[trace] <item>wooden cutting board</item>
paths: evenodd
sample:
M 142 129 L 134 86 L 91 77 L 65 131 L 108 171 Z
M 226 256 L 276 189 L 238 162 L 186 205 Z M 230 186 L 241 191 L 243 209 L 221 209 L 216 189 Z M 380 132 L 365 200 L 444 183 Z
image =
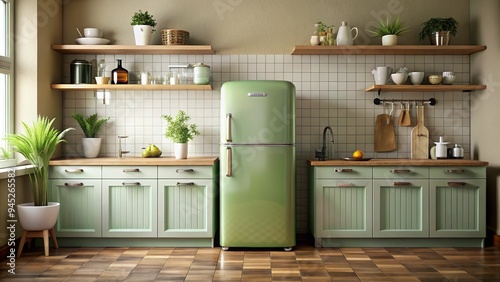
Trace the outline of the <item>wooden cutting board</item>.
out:
M 377 116 L 376 119 L 374 139 L 375 139 L 375 152 L 387 152 L 396 150 L 396 140 L 395 136 L 393 119 L 391 115 L 385 113 Z
M 417 108 L 417 125 L 412 129 L 411 134 L 411 159 L 428 159 L 429 151 L 429 133 L 428 129 L 424 125 L 424 106 L 420 104 Z

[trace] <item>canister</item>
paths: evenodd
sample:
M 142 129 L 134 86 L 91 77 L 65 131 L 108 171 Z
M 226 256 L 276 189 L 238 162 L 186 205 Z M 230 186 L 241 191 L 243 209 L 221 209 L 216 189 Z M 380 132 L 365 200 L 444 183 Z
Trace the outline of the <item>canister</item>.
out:
M 193 81 L 194 84 L 202 85 L 209 84 L 210 71 L 210 67 L 209 66 L 202 63 L 198 63 L 193 65 L 194 72 Z
M 89 61 L 76 59 L 71 62 L 70 67 L 70 83 L 73 84 L 88 84 L 92 83 L 92 65 L 88 62 Z

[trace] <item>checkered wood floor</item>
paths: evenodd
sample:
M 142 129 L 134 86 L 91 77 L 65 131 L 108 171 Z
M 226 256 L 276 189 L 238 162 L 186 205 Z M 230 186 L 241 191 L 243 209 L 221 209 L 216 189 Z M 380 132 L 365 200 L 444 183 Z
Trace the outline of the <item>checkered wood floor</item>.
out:
M 7 274 L 7 261 L 3 261 L 0 268 L 0 281 L 232 281 L 462 281 L 500 281 L 500 248 L 491 247 L 483 249 L 475 248 L 316 248 L 306 245 L 296 247 L 291 253 L 278 249 L 261 250 L 243 249 L 224 251 L 219 248 L 71 248 L 50 249 L 50 257 L 44 257 L 42 249 L 26 250 L 16 262 L 16 275 Z

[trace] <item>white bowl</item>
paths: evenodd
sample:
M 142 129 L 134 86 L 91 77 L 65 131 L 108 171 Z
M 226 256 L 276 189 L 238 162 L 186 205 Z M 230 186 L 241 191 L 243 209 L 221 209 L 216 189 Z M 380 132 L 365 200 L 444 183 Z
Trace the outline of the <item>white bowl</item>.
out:
M 84 31 L 84 36 L 87 38 L 102 38 L 103 34 L 103 33 L 100 29 L 96 28 L 84 28 L 83 33 Z
M 95 77 L 96 83 L 100 85 L 107 84 L 109 84 L 111 77 Z
M 75 41 L 77 44 L 84 45 L 104 45 L 109 44 L 110 40 L 102 38 L 90 38 L 82 37 L 84 38 L 79 38 L 75 39 Z
M 393 73 L 392 75 L 391 73 L 391 78 L 395 84 L 400 85 L 405 83 L 407 79 L 408 75 L 407 73 Z

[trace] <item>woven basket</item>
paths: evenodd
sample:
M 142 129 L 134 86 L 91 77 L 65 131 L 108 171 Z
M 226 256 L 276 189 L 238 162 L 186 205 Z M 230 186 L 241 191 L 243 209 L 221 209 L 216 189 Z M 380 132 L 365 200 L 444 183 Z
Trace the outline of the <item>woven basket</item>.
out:
M 189 41 L 189 32 L 185 31 L 186 30 L 167 29 L 163 29 L 162 32 L 162 44 L 165 45 L 187 45 Z

